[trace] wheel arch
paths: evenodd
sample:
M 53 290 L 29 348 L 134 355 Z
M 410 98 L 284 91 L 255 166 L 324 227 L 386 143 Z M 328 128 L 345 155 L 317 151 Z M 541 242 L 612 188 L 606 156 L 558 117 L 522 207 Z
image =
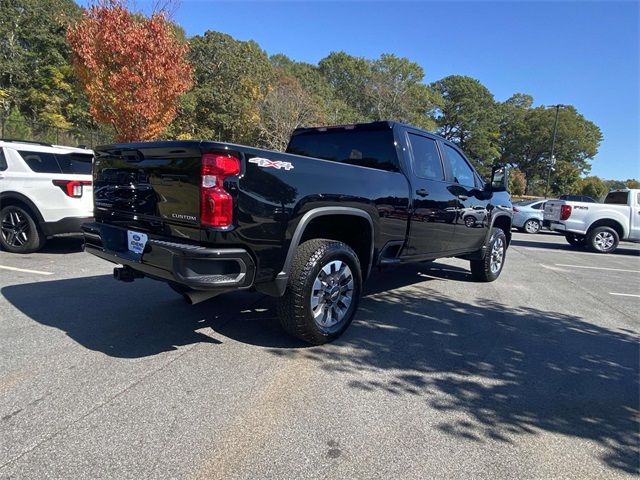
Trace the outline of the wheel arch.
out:
M 502 229 L 507 239 L 507 246 L 509 246 L 511 242 L 512 234 L 511 230 L 512 222 L 512 216 L 506 213 L 496 215 L 492 218 L 491 227 L 487 233 L 487 236 L 485 240 L 485 246 L 487 245 L 491 237 L 491 232 L 494 227 L 497 227 Z
M 44 224 L 44 219 L 41 213 L 34 203 L 30 199 L 24 195 L 17 192 L 2 192 L 0 195 L 0 209 L 6 206 L 13 205 L 25 207 L 34 214 L 39 225 Z
M 626 237 L 626 233 L 624 227 L 621 223 L 616 220 L 607 218 L 608 219 L 601 219 L 596 221 L 591 224 L 587 230 L 587 235 L 594 229 L 598 227 L 603 227 L 601 226 L 609 227 L 615 230 L 619 237 L 619 241 Z
M 342 241 L 351 247 L 358 256 L 361 263 L 363 281 L 370 272 L 374 256 L 374 247 L 375 241 L 373 221 L 369 213 L 364 210 L 352 207 L 318 207 L 305 213 L 296 226 L 290 242 L 282 269 L 275 279 L 275 289 L 263 289 L 264 293 L 282 296 L 284 293 L 295 254 L 299 245 L 305 241 L 315 238 L 324 238 Z M 366 234 L 360 241 L 353 233 L 363 232 L 363 227 Z

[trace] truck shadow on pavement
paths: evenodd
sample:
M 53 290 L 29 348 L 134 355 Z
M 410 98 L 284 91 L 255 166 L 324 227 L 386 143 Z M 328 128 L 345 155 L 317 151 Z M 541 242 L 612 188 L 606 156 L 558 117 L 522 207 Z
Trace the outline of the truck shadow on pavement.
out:
M 595 442 L 594 454 L 610 469 L 636 474 L 640 472 L 640 415 L 639 366 L 640 350 L 638 334 L 625 329 L 610 330 L 573 315 L 522 306 L 508 306 L 489 298 L 471 303 L 453 300 L 430 288 L 428 283 L 398 290 L 398 277 L 374 278 L 371 292 L 362 302 L 355 322 L 342 338 L 332 345 L 299 351 L 273 349 L 273 354 L 315 360 L 319 368 L 329 372 L 355 389 L 383 395 L 412 395 L 442 413 L 443 418 L 464 417 L 460 420 L 443 420 L 435 427 L 446 434 L 472 442 L 517 444 L 520 437 L 545 431 Z
M 108 275 L 7 286 L 0 291 L 14 307 L 40 324 L 60 329 L 81 346 L 115 357 L 139 358 L 198 343 L 217 344 L 216 333 L 238 341 L 267 348 L 276 356 L 307 359 L 354 389 L 385 395 L 409 395 L 443 413 L 443 420 L 436 426 L 442 433 L 475 442 L 517 443 L 518 437 L 545 431 L 596 442 L 600 459 L 609 468 L 630 473 L 639 473 L 639 337 L 634 331 L 606 329 L 573 315 L 520 306 L 507 306 L 493 299 L 475 300 L 471 303 L 453 300 L 430 288 L 431 282 L 468 279 L 467 271 L 454 267 L 431 264 L 399 267 L 392 275 L 375 275 L 369 283 L 353 326 L 337 341 L 327 346 L 307 348 L 283 334 L 276 319 L 273 299 L 252 293 L 236 292 L 191 307 L 165 285 L 145 279 L 133 285 L 114 282 Z M 464 416 L 464 420 L 449 420 L 445 417 Z

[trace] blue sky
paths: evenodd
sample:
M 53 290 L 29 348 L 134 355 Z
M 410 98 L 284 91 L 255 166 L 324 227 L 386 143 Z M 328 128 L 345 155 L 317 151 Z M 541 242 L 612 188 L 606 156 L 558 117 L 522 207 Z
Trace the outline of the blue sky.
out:
M 573 104 L 588 119 L 600 126 L 605 138 L 593 163 L 592 174 L 615 179 L 640 178 L 639 3 L 635 1 L 499 2 L 477 2 L 303 1 L 273 2 L 183 0 L 175 7 L 174 18 L 191 36 L 209 30 L 221 31 L 241 40 L 254 39 L 268 54 L 283 53 L 295 60 L 316 63 L 332 51 L 345 50 L 348 54 L 373 58 L 387 52 L 406 57 L 420 64 L 425 69 L 425 81 L 430 82 L 451 74 L 468 75 L 479 79 L 501 102 L 517 91 L 534 96 L 536 104 Z M 135 7 L 146 10 L 150 1 L 137 0 Z

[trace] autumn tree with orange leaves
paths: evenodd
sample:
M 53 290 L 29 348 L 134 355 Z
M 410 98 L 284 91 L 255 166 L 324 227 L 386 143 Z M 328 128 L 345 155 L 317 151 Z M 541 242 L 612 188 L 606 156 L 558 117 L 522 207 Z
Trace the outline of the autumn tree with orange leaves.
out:
M 85 11 L 82 19 L 68 31 L 67 37 L 72 49 L 74 70 L 89 99 L 91 115 L 98 121 L 112 125 L 116 132 L 117 140 L 123 142 L 155 139 L 162 135 L 166 128 L 176 115 L 178 97 L 192 87 L 192 69 L 186 58 L 189 46 L 176 38 L 172 25 L 163 11 L 157 12 L 148 17 L 134 14 L 127 9 L 124 0 L 103 0 Z

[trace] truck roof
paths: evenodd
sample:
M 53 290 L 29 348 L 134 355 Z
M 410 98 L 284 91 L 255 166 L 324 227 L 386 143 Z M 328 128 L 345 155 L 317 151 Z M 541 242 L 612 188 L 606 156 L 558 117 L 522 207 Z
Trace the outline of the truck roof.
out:
M 350 124 L 332 125 L 313 127 L 302 127 L 295 129 L 291 135 L 292 137 L 301 134 L 311 132 L 322 132 L 333 129 L 356 130 L 379 130 L 385 128 L 393 129 L 395 125 L 398 126 L 409 129 L 420 131 L 436 137 L 447 143 L 452 143 L 440 135 L 409 124 L 395 121 L 374 121 L 376 122 L 358 123 Z

